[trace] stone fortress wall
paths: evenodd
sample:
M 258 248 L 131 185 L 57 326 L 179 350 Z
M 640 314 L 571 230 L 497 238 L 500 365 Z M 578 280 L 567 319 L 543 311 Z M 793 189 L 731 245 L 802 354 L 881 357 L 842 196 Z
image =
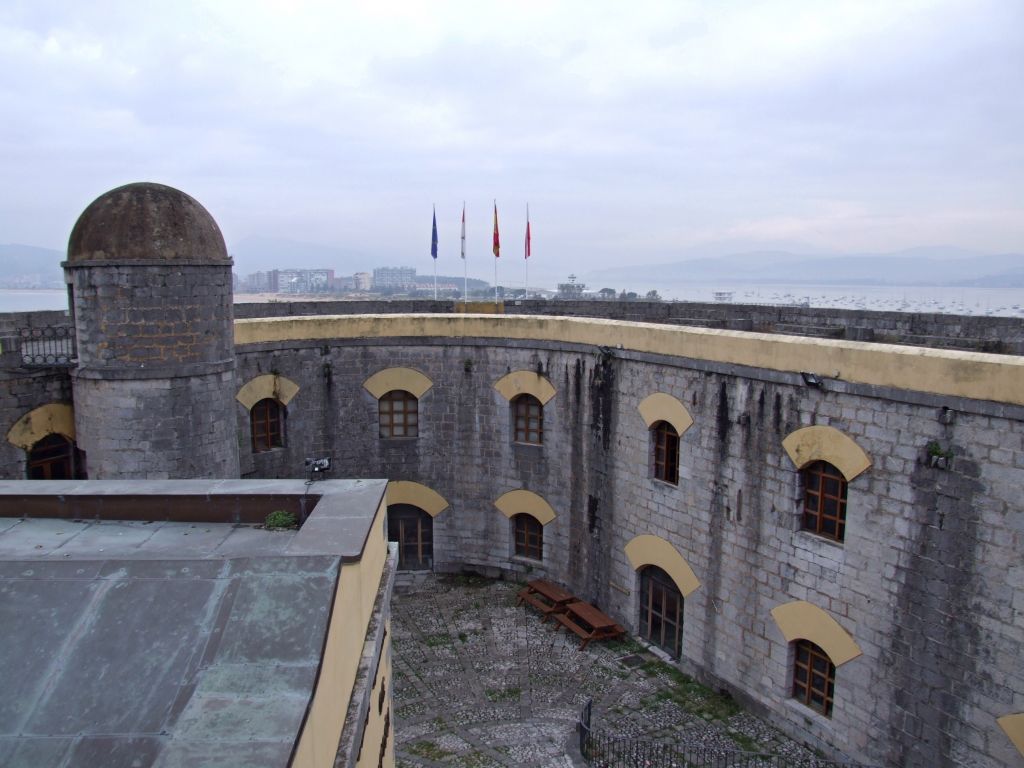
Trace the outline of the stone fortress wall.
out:
M 434 519 L 435 569 L 550 577 L 603 608 L 635 633 L 638 621 L 638 575 L 626 546 L 644 536 L 667 542 L 686 562 L 699 585 L 686 596 L 682 667 L 753 704 L 782 727 L 829 751 L 884 765 L 1004 765 L 1020 758 L 995 719 L 1020 710 L 1024 681 L 1018 663 L 1024 639 L 1019 592 L 1022 580 L 1019 489 L 1024 481 L 1024 390 L 1013 404 L 833 378 L 809 387 L 799 372 L 559 340 L 558 320 L 488 317 L 495 330 L 486 337 L 448 336 L 428 317 L 375 318 L 373 336 L 336 337 L 347 318 L 244 322 L 236 326 L 239 383 L 269 373 L 299 385 L 287 408 L 287 446 L 242 458 L 242 474 L 295 476 L 305 456 L 331 454 L 336 476 L 384 477 L 427 485 L 448 503 Z M 798 468 L 784 446 L 786 438 L 811 425 L 836 430 L 864 453 L 870 465 L 849 483 L 846 539 L 840 544 L 800 530 L 801 491 Z M 792 649 L 771 611 L 799 600 L 822 612 L 846 632 L 859 654 L 837 668 L 835 709 L 828 719 L 791 700 Z M 420 399 L 418 439 L 381 439 L 377 433 L 377 400 L 363 385 L 371 375 L 397 367 L 417 370 L 432 383 Z M 678 399 L 694 422 L 681 437 L 678 487 L 651 477 L 650 438 L 640 404 L 656 392 Z M 545 405 L 543 446 L 521 445 L 512 440 L 509 402 L 494 384 L 515 371 L 548 380 L 556 392 Z M 510 523 L 494 502 L 517 489 L 540 495 L 556 515 L 545 527 L 543 564 L 514 557 Z M 935 441 L 955 456 L 942 466 L 932 466 L 926 446 Z M 1003 357 L 1011 384 L 1021 361 Z M 513 340 L 497 338 L 517 324 L 528 324 Z M 244 455 L 246 412 L 239 410 Z M 665 327 L 654 335 L 688 333 Z M 815 353 L 800 340 L 802 356 Z
M 795 306 L 722 303 L 530 299 L 499 302 L 500 312 L 509 315 L 536 315 L 596 318 L 830 338 L 1020 355 L 1024 353 L 1024 322 L 1019 318 L 814 308 Z M 462 303 L 449 300 L 389 300 L 303 301 L 240 303 L 235 305 L 235 316 L 241 318 L 360 314 L 429 313 L 460 311 Z M 485 311 L 495 306 L 493 302 L 470 302 Z
M 284 447 L 253 454 L 245 405 L 233 400 L 242 477 L 300 477 L 306 456 L 332 455 L 334 477 L 382 477 L 424 485 L 445 500 L 434 520 L 435 569 L 531 577 L 542 575 L 563 583 L 636 632 L 639 619 L 638 576 L 626 545 L 650 535 L 668 543 L 691 568 L 698 586 L 686 595 L 682 668 L 754 705 L 784 729 L 828 751 L 885 765 L 1012 765 L 1019 757 L 995 719 L 1022 710 L 1021 521 L 1019 489 L 1024 483 L 1024 408 L 1010 396 L 995 399 L 923 392 L 928 384 L 891 386 L 829 378 L 811 387 L 798 372 L 649 351 L 661 342 L 603 345 L 559 337 L 560 321 L 490 316 L 493 334 L 450 336 L 426 316 L 294 319 L 282 338 L 279 320 L 237 322 L 235 390 L 263 376 L 295 385 L 287 404 Z M 797 467 L 782 443 L 789 435 L 811 425 L 830 427 L 849 437 L 869 458 L 871 466 L 849 483 L 847 538 L 840 545 L 799 529 L 801 490 Z M 860 653 L 837 670 L 835 709 L 827 719 L 790 699 L 792 649 L 771 610 L 797 601 L 819 608 L 847 633 Z M 418 371 L 431 382 L 419 401 L 420 435 L 415 439 L 379 439 L 377 401 L 364 385 L 371 376 L 396 367 Z M 678 487 L 651 478 L 650 438 L 639 404 L 656 392 L 678 399 L 694 422 L 681 436 Z M 522 445 L 512 441 L 510 405 L 494 384 L 515 371 L 546 379 L 555 391 L 544 407 L 544 445 Z M 9 425 L 34 408 L 61 401 L 84 407 L 65 372 L 8 371 L 0 409 Z M 538 495 L 555 513 L 544 529 L 543 563 L 514 557 L 509 521 L 494 503 L 516 489 Z M 24 451 L 7 440 L 0 447 L 5 477 L 24 477 Z M 931 466 L 926 446 L 935 441 L 955 455 L 947 467 Z M 379 330 L 338 333 L 322 323 L 367 323 Z M 1015 372 L 1016 357 L 980 356 L 987 361 Z M 802 354 L 814 354 L 815 343 L 798 339 Z M 665 327 L 660 333 L 687 335 L 689 330 Z M 712 342 L 748 338 L 731 332 Z
M 1024 324 L 1016 320 L 729 306 L 617 302 L 508 304 L 501 315 L 456 314 L 447 302 L 238 305 L 232 326 L 229 284 L 181 277 L 192 270 L 224 277 L 226 257 L 175 262 L 175 254 L 69 263 L 80 352 L 101 371 L 103 351 L 132 342 L 136 332 L 116 325 L 173 322 L 180 305 L 200 307 L 157 344 L 163 355 L 199 327 L 199 356 L 162 366 L 155 378 L 143 373 L 134 349 L 109 361 L 113 371 L 90 378 L 78 367 L 24 367 L 10 335 L 22 318 L 0 316 L 0 415 L 7 439 L 0 442 L 0 478 L 25 478 L 27 452 L 38 439 L 57 432 L 86 448 L 85 465 L 107 476 L 296 478 L 306 476 L 305 458 L 331 455 L 331 477 L 390 479 L 389 502 L 416 505 L 433 517 L 434 569 L 521 577 L 548 576 L 603 609 L 635 633 L 639 627 L 639 574 L 646 564 L 663 568 L 685 597 L 681 667 L 746 701 L 782 728 L 827 752 L 881 765 L 988 766 L 1021 764 L 1024 741 L 1024 524 L 1019 490 L 1024 484 Z M 841 543 L 801 530 L 802 468 L 818 458 L 837 466 L 848 482 L 846 536 Z M 809 639 L 828 652 L 837 669 L 831 718 L 794 701 L 792 695 L 794 639 Z M 380 438 L 378 398 L 398 388 L 418 397 L 418 437 Z M 677 485 L 654 479 L 651 425 L 668 420 L 680 432 Z M 543 444 L 530 446 L 513 440 L 511 397 L 535 392 L 543 404 Z M 279 446 L 254 452 L 249 410 L 267 398 L 279 404 L 283 420 Z M 109 306 L 82 304 L 92 269 L 158 302 L 157 308 L 121 296 Z M 543 558 L 516 557 L 510 514 L 527 513 L 543 524 Z M 217 226 L 203 210 L 182 242 L 207 243 Z M 98 316 L 121 308 L 106 331 L 95 330 Z M 115 347 L 101 338 L 114 327 Z M 203 418 L 173 418 L 192 409 Z M 172 195 L 174 206 L 195 203 Z

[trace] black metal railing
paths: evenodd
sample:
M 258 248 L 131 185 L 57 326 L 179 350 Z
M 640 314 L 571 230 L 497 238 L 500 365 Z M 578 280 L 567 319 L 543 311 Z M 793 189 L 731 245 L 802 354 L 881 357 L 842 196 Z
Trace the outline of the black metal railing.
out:
M 67 366 L 75 364 L 77 356 L 74 326 L 44 326 L 33 328 L 21 328 L 18 332 L 18 342 L 23 366 Z
M 591 725 L 592 702 L 588 699 L 582 708 L 578 724 L 579 746 L 581 755 L 587 764 L 599 768 L 871 768 L 860 764 L 831 761 L 814 757 L 803 758 L 794 756 L 734 751 L 677 743 L 651 742 L 596 733 Z

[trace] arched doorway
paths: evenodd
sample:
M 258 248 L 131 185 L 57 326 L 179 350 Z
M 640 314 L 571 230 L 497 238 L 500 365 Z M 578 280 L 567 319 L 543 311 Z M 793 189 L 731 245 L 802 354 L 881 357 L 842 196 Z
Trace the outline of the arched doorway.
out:
M 27 459 L 27 478 L 43 480 L 75 479 L 74 460 L 75 446 L 74 442 L 60 434 L 53 433 L 39 440 L 29 449 Z
M 408 504 L 393 504 L 388 507 L 388 541 L 398 543 L 399 559 L 398 570 L 432 570 L 433 562 L 433 537 L 432 528 L 433 518 L 426 512 L 418 507 Z
M 663 649 L 676 659 L 681 657 L 683 625 L 683 613 L 684 599 L 677 586 L 668 573 L 656 566 L 649 565 L 640 570 L 640 618 L 639 623 L 640 635 L 645 639 Z

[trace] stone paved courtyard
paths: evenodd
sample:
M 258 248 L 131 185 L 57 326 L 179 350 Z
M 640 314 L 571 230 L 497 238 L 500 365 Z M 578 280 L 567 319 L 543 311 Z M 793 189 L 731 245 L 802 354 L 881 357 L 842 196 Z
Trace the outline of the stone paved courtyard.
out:
M 392 633 L 394 668 L 394 704 L 398 766 L 464 766 L 468 768 L 573 766 L 582 764 L 574 745 L 575 727 L 583 702 L 592 697 L 594 726 L 602 732 L 654 741 L 684 742 L 727 751 L 759 751 L 812 761 L 815 755 L 760 720 L 742 711 L 733 701 L 700 687 L 633 641 L 593 643 L 581 652 L 578 638 L 547 623 L 531 607 L 514 605 L 519 584 L 471 577 L 400 574 L 392 607 Z

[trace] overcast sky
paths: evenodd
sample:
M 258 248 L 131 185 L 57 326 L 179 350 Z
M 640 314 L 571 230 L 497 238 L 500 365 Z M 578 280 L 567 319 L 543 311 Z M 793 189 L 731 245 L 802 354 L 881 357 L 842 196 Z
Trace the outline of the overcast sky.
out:
M 374 264 L 408 264 L 428 273 L 431 205 L 437 206 L 441 244 L 439 271 L 460 274 L 458 222 L 466 200 L 470 275 L 492 279 L 491 202 L 497 198 L 503 247 L 500 266 L 509 273 L 521 271 L 526 204 L 530 205 L 534 272 L 561 276 L 603 266 L 671 261 L 681 256 L 765 247 L 860 253 L 939 244 L 996 252 L 1024 251 L 1024 0 L 796 0 L 672 2 L 321 2 L 241 0 L 205 3 L 6 0 L 0 4 L 0 241 L 63 249 L 80 210 L 105 190 L 140 179 L 170 184 L 196 197 L 217 218 L 231 251 L 251 237 L 278 237 L 360 251 Z

